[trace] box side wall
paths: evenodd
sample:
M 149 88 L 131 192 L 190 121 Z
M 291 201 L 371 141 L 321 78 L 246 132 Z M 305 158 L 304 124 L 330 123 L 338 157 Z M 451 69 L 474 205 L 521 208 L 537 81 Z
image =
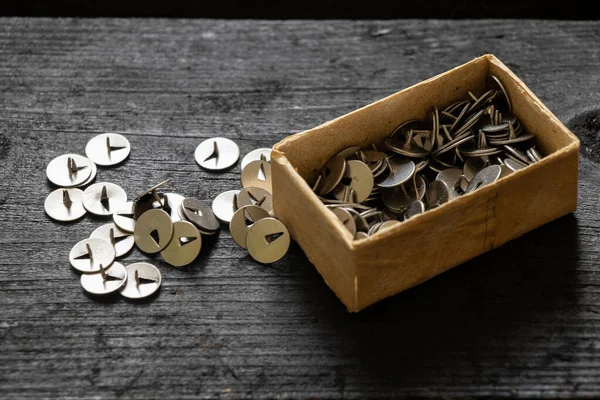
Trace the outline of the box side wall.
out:
M 303 177 L 311 182 L 317 171 L 326 163 L 328 159 L 340 151 L 351 146 L 364 146 L 379 142 L 386 137 L 401 123 L 411 119 L 423 119 L 433 105 L 444 106 L 468 95 L 468 89 L 478 94 L 483 92 L 488 69 L 488 58 L 480 57 L 475 60 L 401 91 L 386 98 L 310 130 L 290 136 L 274 147 L 285 154 L 287 158 Z
M 575 210 L 577 194 L 577 173 L 578 145 L 574 145 L 542 163 L 532 166 L 521 174 L 514 174 L 493 185 L 482 188 L 470 195 L 463 197 L 464 201 L 448 203 L 439 208 L 405 222 L 402 229 L 383 233 L 369 243 L 369 239 L 355 245 L 357 275 L 358 279 L 357 311 L 375 302 L 418 284 L 542 225 Z
M 353 309 L 356 300 L 355 281 L 355 269 L 352 254 L 350 247 L 353 238 L 348 230 L 344 228 L 337 217 L 331 212 L 325 208 L 317 197 L 308 187 L 304 179 L 299 176 L 284 155 L 277 150 L 273 150 L 271 160 L 273 191 L 274 214 L 287 226 L 292 236 L 302 248 L 309 260 L 317 269 L 328 285 L 349 309 Z

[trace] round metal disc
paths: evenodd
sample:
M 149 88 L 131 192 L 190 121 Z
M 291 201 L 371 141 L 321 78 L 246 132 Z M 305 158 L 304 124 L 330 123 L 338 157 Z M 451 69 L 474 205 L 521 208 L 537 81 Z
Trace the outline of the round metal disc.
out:
M 368 233 L 360 231 L 357 231 L 354 239 L 357 240 L 364 239 L 369 237 Z
M 337 154 L 345 159 L 346 159 L 352 156 L 356 153 L 361 150 L 361 147 L 355 146 L 354 147 L 350 147 L 343 150 L 339 153 Z
M 492 145 L 508 145 L 522 142 L 533 139 L 535 135 L 531 134 L 525 134 L 512 139 L 496 140 L 490 139 L 489 142 Z
M 166 185 L 170 182 L 170 178 L 161 182 L 146 190 L 142 193 L 133 199 L 134 202 L 147 196 L 150 195 L 158 189 Z
M 392 211 L 396 213 L 403 213 L 408 208 L 410 204 L 418 198 L 419 200 L 423 199 L 426 191 L 426 185 L 424 180 L 421 176 L 417 175 L 417 185 L 415 189 L 412 179 L 404 185 L 396 187 L 383 189 L 381 195 L 384 205 Z
M 510 158 L 506 158 L 505 160 L 504 158 L 504 163 L 509 170 L 513 172 L 517 171 L 524 168 L 526 166 Z
M 463 166 L 463 174 L 468 181 L 471 181 L 476 174 L 485 167 L 487 163 L 484 159 L 476 157 L 474 158 L 470 158 L 466 160 Z
M 246 242 L 248 251 L 255 260 L 262 263 L 272 263 L 278 261 L 286 254 L 290 244 L 290 236 L 288 231 L 284 224 L 275 218 L 264 218 L 253 224 L 249 229 Z
M 436 180 L 444 182 L 448 188 L 454 188 L 454 186 L 458 180 L 463 174 L 462 170 L 458 168 L 447 168 L 437 173 Z
M 530 161 L 526 154 L 520 150 L 508 145 L 505 145 L 504 148 L 505 149 L 507 154 L 511 155 L 520 161 L 527 165 L 531 162 Z
M 229 139 L 220 137 L 208 139 L 199 144 L 195 151 L 195 160 L 201 167 L 210 170 L 221 170 L 226 169 L 234 165 L 237 161 L 239 157 L 239 149 L 236 143 Z
M 332 209 L 333 212 L 339 219 L 349 232 L 354 236 L 357 230 L 355 221 L 353 217 L 347 210 L 343 208 L 338 207 Z
M 501 166 L 500 164 L 501 170 L 501 174 L 499 178 L 500 179 L 513 173 L 513 172 L 506 164 L 502 164 Z
M 162 203 L 162 205 L 155 200 L 152 204 L 152 208 L 161 208 L 170 215 L 172 222 L 182 221 L 182 218 L 179 213 L 180 206 L 185 198 L 186 197 L 176 193 L 166 193 L 160 195 Z
M 404 220 L 406 220 L 417 215 L 425 212 L 425 205 L 422 200 L 418 200 L 411 202 L 406 211 L 404 215 Z
M 512 105 L 509 96 L 501 82 L 496 76 L 492 75 L 490 75 L 491 78 L 497 85 L 503 93 L 506 100 L 508 106 L 508 110 L 511 111 L 512 109 Z
M 466 189 L 465 193 L 470 193 L 481 187 L 492 183 L 499 179 L 502 171 L 500 165 L 490 165 L 477 173 L 469 183 Z
M 174 231 L 173 238 L 170 243 L 165 249 L 161 251 L 161 255 L 166 262 L 171 265 L 177 267 L 184 266 L 194 261 L 200 252 L 202 244 L 202 238 L 200 233 L 196 227 L 191 223 L 186 221 L 178 221 L 173 224 Z
M 90 160 L 88 160 L 91 167 L 91 171 L 90 176 L 82 183 L 74 186 L 77 187 L 82 187 L 86 186 L 92 182 L 96 177 L 97 173 L 97 167 L 95 163 Z
M 49 217 L 55 220 L 64 222 L 73 221 L 80 218 L 86 214 L 86 210 L 83 205 L 82 198 L 84 193 L 80 189 L 70 188 L 66 188 L 62 189 L 58 189 L 49 194 L 46 199 L 44 205 L 45 211 Z
M 261 188 L 253 187 L 246 187 L 240 191 L 238 196 L 237 201 L 238 208 L 248 205 L 255 205 L 259 206 L 267 211 L 271 215 L 273 215 L 273 210 L 272 195 L 267 191 Z
M 173 224 L 169 215 L 163 210 L 155 209 L 144 212 L 136 222 L 134 232 L 135 242 L 138 248 L 143 252 L 153 254 L 161 251 L 170 243 L 173 236 Z
M 261 160 L 261 156 L 264 157 L 267 162 L 270 162 L 271 154 L 272 149 L 268 148 L 259 148 L 249 152 L 249 153 L 244 156 L 241 162 L 241 169 L 243 170 L 250 162 L 254 161 Z
M 160 271 L 154 266 L 148 263 L 141 262 L 128 265 L 126 268 L 127 272 L 127 278 L 126 283 L 120 290 L 121 295 L 127 298 L 134 299 L 139 299 L 147 297 L 155 293 L 159 288 L 162 280 Z
M 329 193 L 339 184 L 343 177 L 346 167 L 346 159 L 340 155 L 336 155 L 327 162 L 321 171 L 321 175 L 322 179 L 316 189 L 317 193 L 323 196 Z
M 403 158 L 398 157 L 394 157 L 389 160 L 391 170 L 388 176 L 383 180 L 376 185 L 383 188 L 395 187 L 402 184 L 409 180 L 415 172 L 415 163 L 411 160 Z
M 90 213 L 101 216 L 105 216 L 113 214 L 114 211 L 118 209 L 127 202 L 127 196 L 124 190 L 117 185 L 109 182 L 100 182 L 90 186 L 84 191 L 83 198 L 83 205 Z
M 272 193 L 271 164 L 267 162 L 258 160 L 260 161 L 251 161 L 242 171 L 241 178 L 242 187 L 259 187 L 271 193 Z
M 262 219 L 270 217 L 269 212 L 258 206 L 246 206 L 238 209 L 234 214 L 229 225 L 231 236 L 237 244 L 243 248 L 246 248 L 246 242 L 248 231 L 253 224 Z
M 181 211 L 186 220 L 194 224 L 203 234 L 210 235 L 216 233 L 220 228 L 220 224 L 210 207 L 198 199 L 189 197 L 183 200 L 181 204 Z
M 89 177 L 92 171 L 92 167 L 88 158 L 75 154 L 64 154 L 53 159 L 47 166 L 46 173 L 49 180 L 54 184 L 61 187 L 73 187 L 84 183 Z M 70 163 L 74 161 L 74 165 Z
M 236 204 L 238 202 L 233 199 L 241 192 L 238 190 L 230 190 L 220 194 L 213 200 L 212 207 L 213 212 L 217 219 L 223 223 L 230 223 L 231 219 L 233 215 L 237 209 Z
M 104 133 L 96 136 L 89 140 L 85 150 L 87 157 L 91 159 L 96 164 L 104 166 L 110 166 L 118 164 L 125 160 L 130 153 L 131 147 L 129 141 L 122 135 L 114 133 Z
M 115 257 L 120 257 L 128 253 L 133 247 L 135 243 L 133 235 L 129 232 L 124 231 L 120 229 L 113 223 L 109 223 L 101 226 L 92 232 L 90 236 L 92 238 L 100 238 L 112 244 L 115 249 Z M 111 243 L 111 229 L 112 231 L 112 237 L 115 241 Z
M 112 265 L 107 268 L 103 268 L 103 274 L 99 272 L 91 274 L 82 274 L 80 280 L 82 286 L 85 291 L 94 295 L 106 295 L 117 291 L 126 284 L 127 276 L 127 270 L 121 263 L 113 262 Z
M 134 209 L 134 203 L 130 201 L 118 206 L 117 206 L 113 213 L 113 220 L 116 225 L 122 230 L 126 232 L 133 233 L 135 228 Z
M 70 264 L 76 269 L 84 273 L 92 273 L 99 272 L 101 264 L 105 269 L 112 264 L 115 258 L 115 250 L 111 243 L 98 238 L 88 238 L 77 243 L 71 250 L 69 256 Z
M 413 142 L 408 142 L 404 139 L 397 139 L 390 139 L 386 140 L 385 145 L 387 148 L 395 153 L 408 157 L 421 158 L 427 157 L 429 154 L 431 152 L 417 145 Z
M 445 203 L 449 200 L 449 189 L 445 182 L 439 180 L 435 180 L 429 184 L 427 188 L 425 197 L 428 209 L 433 208 Z
M 333 191 L 334 196 L 339 200 L 343 200 L 346 187 L 353 190 L 355 195 L 355 202 L 360 203 L 367 199 L 373 190 L 374 182 L 373 174 L 368 166 L 362 162 L 357 160 L 351 160 L 346 162 L 346 167 L 342 181 Z M 345 179 L 349 180 L 348 185 L 344 184 Z

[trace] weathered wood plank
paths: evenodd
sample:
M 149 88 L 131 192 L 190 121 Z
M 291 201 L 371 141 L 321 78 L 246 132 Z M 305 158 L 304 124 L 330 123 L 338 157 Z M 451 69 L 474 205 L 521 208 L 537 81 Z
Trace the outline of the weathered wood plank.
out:
M 600 216 L 598 150 L 600 61 L 599 22 L 503 21 L 277 21 L 0 19 L 0 216 L 0 392 L 4 398 L 181 397 L 389 397 L 575 397 L 600 395 Z M 283 261 L 269 267 L 256 264 L 222 231 L 216 240 L 206 240 L 201 256 L 188 272 L 171 269 L 156 259 L 165 280 L 160 295 L 149 304 L 132 304 L 119 299 L 100 303 L 83 295 L 77 277 L 68 266 L 67 255 L 72 244 L 86 236 L 104 220 L 88 218 L 70 225 L 53 224 L 43 213 L 43 200 L 51 188 L 45 178 L 45 166 L 54 156 L 69 151 L 82 153 L 87 140 L 98 131 L 125 131 L 134 149 L 128 162 L 114 169 L 100 169 L 97 178 L 121 184 L 130 196 L 168 176 L 173 179 L 172 190 L 209 201 L 223 190 L 239 187 L 239 166 L 222 174 L 207 173 L 196 166 L 192 152 L 201 139 L 217 135 L 235 139 L 244 153 L 258 146 L 270 146 L 287 135 L 316 125 L 487 52 L 493 52 L 513 69 L 551 109 L 583 139 L 578 211 L 432 280 L 353 316 L 347 313 L 295 244 Z M 391 28 L 390 34 L 375 37 L 370 33 L 379 28 Z M 135 250 L 125 262 L 148 259 Z

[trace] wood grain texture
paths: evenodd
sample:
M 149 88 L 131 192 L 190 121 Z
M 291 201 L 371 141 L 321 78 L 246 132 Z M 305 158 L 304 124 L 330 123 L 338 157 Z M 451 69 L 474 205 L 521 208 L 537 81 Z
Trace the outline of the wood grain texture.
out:
M 0 19 L 0 281 L 0 398 L 343 398 L 388 397 L 471 398 L 506 397 L 596 397 L 600 395 L 600 202 L 599 198 L 600 64 L 600 22 L 502 21 L 278 21 Z M 194 163 L 193 150 L 202 139 L 218 135 L 235 139 L 243 154 L 256 147 L 270 146 L 289 134 L 315 126 L 487 52 L 497 54 L 582 140 L 578 211 L 408 291 L 381 302 L 356 315 L 348 314 L 295 244 L 283 260 L 269 267 L 254 263 L 223 229 L 217 238 L 206 239 L 200 257 L 187 272 L 175 270 L 154 259 L 164 276 L 159 297 L 140 305 L 117 298 L 101 302 L 86 297 L 68 263 L 68 250 L 105 220 L 87 217 L 74 224 L 58 224 L 47 219 L 42 203 L 51 189 L 45 178 L 45 166 L 56 154 L 82 152 L 88 139 L 98 132 L 124 131 L 134 148 L 127 162 L 113 169 L 99 168 L 97 181 L 120 183 L 130 196 L 167 177 L 172 178 L 171 190 L 210 202 L 220 191 L 239 187 L 239 166 L 220 174 L 204 172 Z M 124 263 L 148 259 L 135 250 Z M 383 27 L 392 31 L 381 36 L 371 34 Z

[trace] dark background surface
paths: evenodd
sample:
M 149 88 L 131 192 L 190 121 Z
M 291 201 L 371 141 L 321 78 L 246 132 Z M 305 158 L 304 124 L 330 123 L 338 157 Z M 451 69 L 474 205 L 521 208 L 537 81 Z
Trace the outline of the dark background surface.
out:
M 399 20 L 387 21 L 246 21 L 151 19 L 58 19 L 0 18 L 0 395 L 0 399 L 199 398 L 478 398 L 596 398 L 600 397 L 600 71 L 600 22 Z M 107 220 L 88 216 L 72 224 L 58 224 L 44 215 L 43 202 L 53 188 L 47 181 L 44 168 L 53 157 L 68 152 L 83 153 L 87 141 L 99 132 L 124 132 L 133 150 L 127 162 L 113 168 L 99 168 L 97 180 L 119 183 L 130 197 L 166 178 L 172 179 L 168 190 L 209 202 L 222 191 L 240 187 L 240 165 L 222 173 L 205 172 L 194 163 L 194 148 L 204 139 L 221 135 L 235 140 L 243 155 L 254 148 L 270 146 L 287 136 L 335 118 L 490 51 L 503 60 L 556 115 L 582 139 L 577 211 L 546 225 L 401 294 L 386 299 L 356 314 L 349 314 L 296 244 L 278 264 L 262 265 L 252 261 L 245 250 L 236 245 L 225 228 L 215 237 L 205 239 L 200 257 L 186 270 L 177 270 L 136 250 L 122 259 L 125 264 L 151 260 L 162 272 L 163 284 L 157 297 L 139 305 L 116 297 L 101 301 L 85 296 L 67 258 L 70 248 Z
M 596 19 L 600 17 L 594 6 L 595 2 L 578 0 L 565 2 L 553 1 L 485 0 L 432 0 L 428 1 L 408 0 L 337 1 L 327 0 L 283 1 L 274 0 L 252 1 L 235 0 L 205 1 L 176 0 L 160 1 L 73 0 L 24 0 L 20 1 L 4 1 L 0 7 L 0 15 L 15 16 L 77 16 L 96 17 L 100 16 L 121 17 L 173 17 L 196 18 L 252 18 L 275 19 L 385 19 L 412 18 L 534 18 L 557 19 Z

